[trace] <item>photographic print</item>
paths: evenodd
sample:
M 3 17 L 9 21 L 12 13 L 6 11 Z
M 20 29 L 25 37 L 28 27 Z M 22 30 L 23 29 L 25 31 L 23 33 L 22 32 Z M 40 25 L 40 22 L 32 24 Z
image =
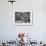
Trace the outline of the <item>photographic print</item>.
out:
M 19 11 L 15 11 L 15 25 L 32 25 L 32 11 L 26 10 L 17 10 Z

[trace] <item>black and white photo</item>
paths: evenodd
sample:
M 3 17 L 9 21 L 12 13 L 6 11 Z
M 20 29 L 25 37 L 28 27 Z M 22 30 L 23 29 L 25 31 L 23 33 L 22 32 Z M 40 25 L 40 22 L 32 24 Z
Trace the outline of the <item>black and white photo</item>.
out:
M 15 11 L 15 24 L 18 25 L 32 25 L 32 11 L 26 10 L 22 10 L 24 11 Z

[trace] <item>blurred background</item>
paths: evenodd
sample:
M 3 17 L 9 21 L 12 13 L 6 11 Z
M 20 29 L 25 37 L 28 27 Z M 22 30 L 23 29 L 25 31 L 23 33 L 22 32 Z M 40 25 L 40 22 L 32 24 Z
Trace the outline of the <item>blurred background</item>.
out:
M 32 39 L 39 41 L 42 41 L 40 40 L 45 41 L 46 41 L 46 0 L 17 0 L 13 5 L 9 2 L 7 1 L 9 0 L 0 0 L 0 41 L 4 40 L 5 41 L 9 40 L 7 41 L 11 40 L 15 40 L 16 39 L 19 32 L 25 32 L 31 35 L 28 36 L 32 35 L 31 36 L 31 40 Z M 33 22 L 32 26 L 15 26 L 14 21 L 14 19 L 15 15 L 14 17 L 15 13 L 16 10 L 32 10 L 33 14 L 33 20 L 32 20 Z

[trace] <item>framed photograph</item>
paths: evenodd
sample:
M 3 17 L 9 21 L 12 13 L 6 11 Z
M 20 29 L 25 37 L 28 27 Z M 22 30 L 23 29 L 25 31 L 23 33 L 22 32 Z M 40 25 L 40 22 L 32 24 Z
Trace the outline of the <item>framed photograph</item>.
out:
M 22 26 L 20 25 L 24 26 L 23 25 L 27 26 L 30 25 L 28 26 L 32 25 L 32 11 L 30 10 L 16 10 L 15 13 L 15 18 L 14 22 L 15 20 L 15 25 L 16 25 L 20 26 L 18 25 Z

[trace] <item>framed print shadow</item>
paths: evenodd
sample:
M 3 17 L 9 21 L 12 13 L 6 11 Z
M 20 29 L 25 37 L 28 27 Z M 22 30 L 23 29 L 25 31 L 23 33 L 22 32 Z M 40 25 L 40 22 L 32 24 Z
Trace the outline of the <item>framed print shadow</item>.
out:
M 32 11 L 30 10 L 16 10 L 15 13 L 15 19 L 14 19 L 16 27 L 17 26 L 31 26 L 32 24 L 32 19 L 33 15 L 32 17 Z

